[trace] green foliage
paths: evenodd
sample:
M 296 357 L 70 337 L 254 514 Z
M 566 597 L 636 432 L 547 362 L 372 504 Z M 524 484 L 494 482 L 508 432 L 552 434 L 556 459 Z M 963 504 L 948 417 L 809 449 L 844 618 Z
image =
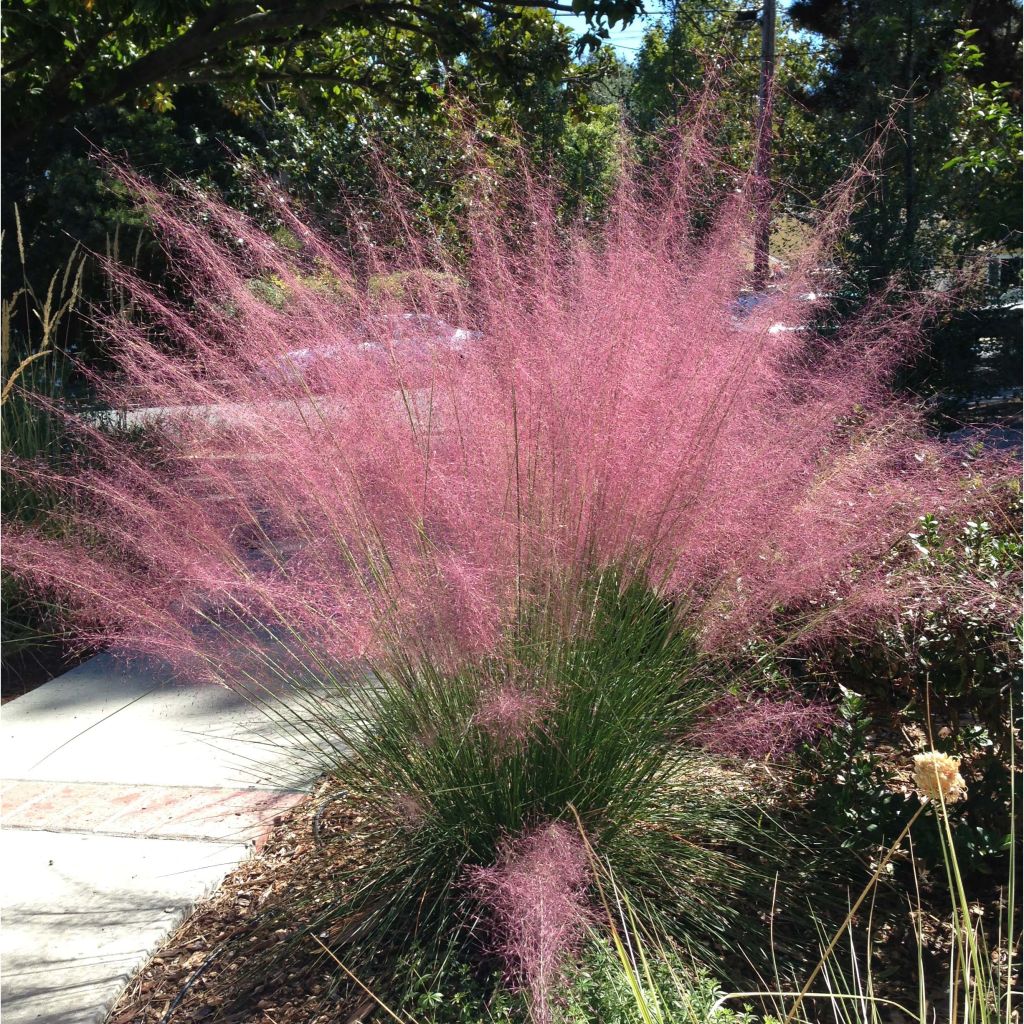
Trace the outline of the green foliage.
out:
M 971 905 L 956 835 L 959 826 L 944 798 L 923 805 L 918 801 L 916 812 L 883 857 L 843 924 L 826 944 L 826 932 L 816 920 L 821 935 L 822 953 L 817 966 L 797 992 L 760 992 L 761 1002 L 788 1024 L 809 1024 L 825 1018 L 846 1024 L 883 1024 L 897 1016 L 914 1024 L 926 1024 L 943 1016 L 968 1024 L 1007 1024 L 1018 1019 L 1019 989 L 1015 989 L 1021 947 L 1018 914 L 1016 862 L 1010 864 L 1001 906 L 987 922 L 977 914 L 978 907 Z M 871 914 L 864 930 L 854 924 L 855 909 L 874 897 L 887 862 L 898 855 L 907 862 L 905 898 L 910 907 L 916 965 L 893 983 L 878 970 Z M 939 847 L 937 888 L 942 892 L 941 909 L 946 940 L 941 951 L 942 967 L 935 976 L 926 968 L 926 950 L 930 943 L 920 895 L 932 870 L 916 856 L 922 848 L 931 846 Z M 1011 793 L 1009 825 L 1012 838 L 1017 836 L 1017 807 Z M 1016 760 L 1010 756 L 1011 773 L 1016 771 Z M 837 950 L 849 949 L 848 957 Z
M 247 282 L 247 286 L 252 295 L 264 303 L 278 310 L 282 310 L 286 307 L 288 300 L 288 287 L 280 277 L 276 276 L 262 278 L 254 278 Z M 233 315 L 236 308 L 232 307 Z
M 634 900 L 649 904 L 660 925 L 683 938 L 695 953 L 731 943 L 750 921 L 750 904 L 739 897 L 757 888 L 759 847 L 771 847 L 769 822 L 756 832 L 749 817 L 752 792 L 680 740 L 716 685 L 700 667 L 692 639 L 676 622 L 674 610 L 637 582 L 625 584 L 608 572 L 572 599 L 572 616 L 562 606 L 539 603 L 500 655 L 452 672 L 419 658 L 415 664 L 397 656 L 389 669 L 377 668 L 370 684 L 353 689 L 339 682 L 336 698 L 310 688 L 292 727 L 315 732 L 325 752 L 313 755 L 338 784 L 367 805 L 372 856 L 350 880 L 346 895 L 315 926 L 354 920 L 352 956 L 370 950 L 385 951 L 415 938 L 427 948 L 466 933 L 479 911 L 465 885 L 467 867 L 494 865 L 504 842 L 548 821 L 580 819 L 589 840 Z M 490 722 L 480 713 L 494 693 L 514 693 L 536 716 Z
M 79 301 L 84 260 L 75 250 L 65 266 L 53 274 L 45 289 L 36 291 L 24 270 L 27 256 L 18 213 L 15 208 L 16 257 L 23 270 L 21 286 L 0 303 L 0 339 L 2 379 L 0 394 L 0 447 L 4 460 L 39 460 L 58 470 L 65 453 L 65 433 L 60 420 L 42 403 L 62 397 L 69 367 L 65 349 L 73 313 Z M 23 585 L 4 574 L 0 578 L 4 654 L 11 655 L 52 639 L 59 632 L 58 618 L 52 606 L 27 593 Z M 38 486 L 18 478 L 5 480 L 2 490 L 3 513 L 6 521 L 45 525 L 55 507 L 52 496 Z
M 364 0 L 327 6 L 304 0 L 269 8 L 256 4 L 193 0 L 172 5 L 158 0 L 127 6 L 117 0 L 92 0 L 88 3 L 12 0 L 5 12 L 3 39 L 5 54 L 4 97 L 13 113 L 7 127 L 9 144 L 22 145 L 76 113 L 84 113 L 131 98 L 164 113 L 175 106 L 175 90 L 186 84 L 207 83 L 252 92 L 268 82 L 300 85 L 319 98 L 377 96 L 414 106 L 443 88 L 446 76 L 469 52 L 484 51 L 497 37 L 504 45 L 500 60 L 486 62 L 488 70 L 516 82 L 522 69 L 516 57 L 527 51 L 530 70 L 535 69 L 535 43 L 531 31 L 538 23 L 538 12 L 499 0 L 483 11 L 470 2 Z M 573 6 L 590 20 L 593 34 L 585 41 L 594 46 L 610 24 L 629 23 L 642 6 L 634 0 L 583 0 Z
M 890 585 L 918 595 L 907 602 L 900 616 L 868 631 L 832 637 L 799 662 L 777 664 L 767 655 L 765 682 L 775 686 L 796 683 L 831 694 L 838 720 L 814 748 L 803 748 L 795 781 L 806 818 L 833 835 L 838 848 L 868 859 L 897 836 L 911 813 L 906 770 L 914 753 L 927 747 L 961 758 L 972 799 L 951 809 L 957 855 L 966 881 L 980 893 L 1005 874 L 1009 852 L 1011 758 L 1019 746 L 1022 727 L 1020 702 L 1011 703 L 1021 675 L 1020 569 L 1022 557 L 1020 488 L 1013 482 L 996 493 L 980 495 L 976 518 L 959 523 L 927 513 L 892 558 Z M 917 839 L 916 852 L 931 869 L 942 868 L 942 848 L 932 832 Z M 783 671 L 782 680 L 772 680 L 772 671 Z
M 1011 495 L 1003 511 L 1003 522 L 996 525 L 984 520 L 944 524 L 933 515 L 922 516 L 920 530 L 910 537 L 920 556 L 920 572 L 954 587 L 962 586 L 967 599 L 961 604 L 948 601 L 923 613 L 911 643 L 903 636 L 909 655 L 917 660 L 919 670 L 927 675 L 940 712 L 949 717 L 955 731 L 966 714 L 996 732 L 1005 724 L 999 709 L 1005 705 L 1005 695 L 1019 674 L 1020 658 L 1017 631 L 1020 619 L 1006 613 L 1013 607 L 1017 573 L 1024 551 L 1018 525 L 1021 510 L 1020 493 Z
M 367 292 L 372 299 L 414 305 L 428 293 L 433 302 L 443 303 L 445 298 L 455 297 L 465 283 L 455 275 L 420 269 L 413 271 L 403 271 L 371 276 L 366 283 Z M 325 268 L 311 274 L 298 273 L 295 278 L 304 287 L 309 288 L 340 304 L 352 301 L 357 297 L 356 285 L 347 280 L 342 280 Z M 249 279 L 247 288 L 255 298 L 278 310 L 285 310 L 292 298 L 292 289 L 280 276 L 274 275 Z
M 420 1024 L 504 1024 L 529 1019 L 529 1010 L 525 998 L 503 989 L 499 970 L 483 970 L 463 958 L 449 957 L 439 966 L 433 953 L 417 948 L 399 958 L 394 968 L 396 995 L 387 1003 L 395 1010 Z
M 928 722 L 929 702 L 912 698 L 896 709 L 878 697 L 871 700 L 845 688 L 838 726 L 813 750 L 805 750 L 800 784 L 807 797 L 806 814 L 824 828 L 834 829 L 848 850 L 867 855 L 890 842 L 898 834 L 906 815 L 905 767 L 915 748 L 903 740 L 899 728 L 919 736 L 928 746 L 927 731 L 933 731 L 935 748 L 963 759 L 972 797 L 969 803 L 949 810 L 956 823 L 952 839 L 967 880 L 982 887 L 1005 876 L 1010 850 L 1009 832 L 1011 779 L 1008 756 L 1011 743 L 1008 692 L 971 699 L 975 707 L 984 709 L 986 718 L 994 721 L 995 734 L 972 715 L 966 715 L 956 732 Z M 934 836 L 926 835 L 919 842 L 918 855 L 931 869 L 941 866 L 941 849 Z
M 586 218 L 601 216 L 616 184 L 621 168 L 621 111 L 618 104 L 595 104 L 581 116 L 577 114 L 567 117 L 558 157 L 570 211 Z
M 911 813 L 906 795 L 897 788 L 897 771 L 891 753 L 880 749 L 874 720 L 863 697 L 844 688 L 835 728 L 815 749 L 802 752 L 806 773 L 797 779 L 807 801 L 805 813 L 823 828 L 833 830 L 842 847 L 856 853 L 872 853 L 883 848 L 897 836 Z
M 1018 178 L 1022 151 L 1021 113 L 1015 108 L 1012 83 L 1001 81 L 973 81 L 973 72 L 985 73 L 985 57 L 977 43 L 978 28 L 957 29 L 955 43 L 946 56 L 945 69 L 950 81 L 949 116 L 952 127 L 950 135 L 950 155 L 938 172 L 950 188 L 960 207 L 971 212 L 967 225 L 974 237 L 970 240 L 982 243 L 999 239 L 1019 221 L 1019 205 L 1013 185 Z
M 822 80 L 818 88 L 806 87 L 801 95 L 830 143 L 826 160 L 818 167 L 821 185 L 835 179 L 837 170 L 862 154 L 866 144 L 894 114 L 896 131 L 889 135 L 879 168 L 879 182 L 855 217 L 849 248 L 860 285 L 869 287 L 901 269 L 920 282 L 936 269 L 953 267 L 983 243 L 1011 244 L 1021 222 L 1020 192 L 1015 186 L 1020 156 L 1019 112 L 1007 117 L 1005 79 L 1019 77 L 1020 5 L 1001 0 L 982 11 L 962 0 L 927 3 L 909 0 L 894 5 L 883 0 L 798 0 L 790 9 L 796 26 L 818 34 L 821 45 Z M 821 188 L 808 179 L 807 187 Z
M 711 977 L 676 953 L 660 949 L 647 954 L 644 982 L 652 988 L 650 1018 L 638 1006 L 631 981 L 609 940 L 595 934 L 571 970 L 569 982 L 559 994 L 556 1024 L 648 1024 L 649 1019 L 662 1024 L 753 1024 L 754 1018 L 746 1013 L 714 1006 L 723 994 L 721 988 Z M 419 1024 L 516 1024 L 529 1019 L 529 1009 L 523 996 L 503 990 L 499 973 L 482 973 L 462 960 L 450 959 L 439 970 L 421 951 L 404 957 L 395 970 L 404 992 L 390 1005 Z
M 598 217 L 619 168 L 618 106 L 643 131 L 666 123 L 712 67 L 722 82 L 719 145 L 724 167 L 743 170 L 750 165 L 756 109 L 759 37 L 755 24 L 734 20 L 739 2 L 713 10 L 685 4 L 648 31 L 633 70 L 598 48 L 580 60 L 580 49 L 597 46 L 608 25 L 629 22 L 640 8 L 633 0 L 589 0 L 574 6 L 591 19 L 592 33 L 581 48 L 549 11 L 496 3 L 485 17 L 473 4 L 369 0 L 312 15 L 305 2 L 271 10 L 199 0 L 171 7 L 154 2 L 127 11 L 111 0 L 83 4 L 13 0 L 4 22 L 4 97 L 17 116 L 6 127 L 3 175 L 8 197 L 20 202 L 33 248 L 32 276 L 48 275 L 68 257 L 68 237 L 98 251 L 118 226 L 139 221 L 88 155 L 91 145 L 102 146 L 162 178 L 175 175 L 218 189 L 251 213 L 257 210 L 249 172 L 275 179 L 327 225 L 344 233 L 335 211 L 340 199 L 373 197 L 377 190 L 375 159 L 384 152 L 397 180 L 423 199 L 417 211 L 441 237 L 453 233 L 461 206 L 467 131 L 479 140 L 488 160 L 500 165 L 508 138 L 520 133 L 539 164 L 567 188 L 567 211 Z M 799 33 L 780 21 L 774 175 L 783 214 L 814 219 L 817 198 L 862 154 L 874 126 L 906 87 L 908 51 L 917 83 L 913 119 L 884 161 L 883 181 L 859 216 L 849 250 L 862 287 L 903 266 L 920 272 L 1003 238 L 1018 222 L 1019 101 L 1002 6 L 970 23 L 961 0 L 897 10 L 873 0 L 793 5 Z M 173 270 L 147 239 L 139 263 L 144 272 L 166 282 Z M 100 282 L 85 280 L 87 299 L 100 298 Z M 8 258 L 3 271 L 10 281 L 16 271 Z
M 880 697 L 889 689 L 902 702 L 901 712 L 922 729 L 947 729 L 954 737 L 979 728 L 1004 747 L 1009 742 L 1007 709 L 1010 689 L 1019 678 L 1021 659 L 1019 640 L 1020 619 L 1017 599 L 1022 551 L 1019 490 L 1015 487 L 997 499 L 990 519 L 977 518 L 957 525 L 930 515 L 921 516 L 919 529 L 907 538 L 918 556 L 911 564 L 893 571 L 913 574 L 919 587 L 935 594 L 907 608 L 900 621 L 882 630 L 872 642 L 840 647 L 833 661 L 849 685 L 860 692 Z
M 13 234 L 13 203 L 18 203 L 26 245 L 25 275 L 32 281 L 48 280 L 56 268 L 63 268 L 76 244 L 89 251 L 108 254 L 173 290 L 173 269 L 151 237 L 135 205 L 120 186 L 111 182 L 99 163 L 91 158 L 91 146 L 100 146 L 154 172 L 158 178 L 177 176 L 205 186 L 226 189 L 240 178 L 225 147 L 247 130 L 243 121 L 229 112 L 211 88 L 182 90 L 177 108 L 164 114 L 147 109 L 101 108 L 52 141 L 5 156 L 2 168 L 4 191 L 10 202 L 3 209 L 4 231 Z M 95 351 L 95 333 L 86 317 L 73 317 L 68 348 L 94 368 L 102 365 L 102 354 Z M 105 309 L 116 308 L 105 275 L 96 262 L 89 262 L 82 279 L 83 307 L 94 303 Z M 16 253 L 6 246 L 3 255 L 4 293 L 11 293 L 24 272 Z M 235 195 L 244 196 L 239 183 Z
M 394 4 L 381 19 L 347 6 L 336 15 L 349 26 L 323 23 L 304 31 L 300 46 L 275 35 L 261 45 L 226 49 L 200 70 L 128 92 L 120 99 L 103 98 L 111 76 L 175 44 L 183 28 L 221 5 L 199 2 L 127 16 L 112 2 L 47 5 L 24 0 L 5 22 L 4 96 L 10 110 L 27 111 L 47 90 L 63 88 L 60 69 L 67 59 L 91 97 L 72 100 L 64 121 L 49 108 L 45 118 L 26 118 L 32 141 L 14 146 L 12 124 L 6 126 L 2 184 L 9 199 L 20 203 L 29 250 L 29 276 L 37 280 L 63 265 L 74 241 L 100 252 L 119 229 L 144 230 L 134 263 L 143 275 L 174 291 L 175 268 L 149 236 L 134 206 L 91 155 L 100 146 L 165 183 L 178 177 L 226 195 L 232 204 L 275 227 L 251 183 L 263 177 L 286 189 L 314 218 L 343 237 L 350 226 L 337 210 L 355 203 L 372 217 L 380 188 L 379 163 L 386 163 L 394 182 L 421 198 L 412 213 L 450 246 L 465 199 L 467 137 L 473 136 L 494 168 L 516 157 L 508 140 L 521 136 L 540 167 L 572 165 L 571 184 L 584 207 L 599 206 L 615 154 L 600 152 L 600 144 L 612 142 L 611 115 L 591 99 L 591 89 L 617 67 L 604 50 L 580 61 L 572 34 L 545 9 L 506 8 L 502 3 L 486 18 L 471 5 L 456 5 L 440 19 L 441 4 L 412 2 L 416 14 L 407 29 L 390 25 Z M 602 1 L 583 6 L 597 18 L 627 19 L 634 4 Z M 82 322 L 75 341 L 90 363 L 103 360 L 89 323 Z M 107 303 L 102 275 L 90 272 L 83 281 L 86 302 Z M 20 269 L 6 252 L 3 271 L 6 282 L 15 281 Z M 592 108 L 609 128 L 595 135 L 589 127 Z M 299 17 L 302 4 L 278 14 Z
M 641 130 L 652 131 L 673 122 L 695 91 L 703 87 L 710 72 L 722 83 L 718 106 L 718 131 L 714 140 L 723 165 L 744 173 L 752 166 L 756 141 L 760 68 L 760 33 L 755 22 L 737 22 L 736 13 L 747 8 L 738 2 L 715 9 L 681 5 L 675 17 L 652 28 L 645 36 L 636 63 L 627 102 L 630 117 Z M 821 154 L 833 144 L 821 131 L 819 121 L 808 108 L 805 93 L 819 89 L 822 71 L 818 48 L 806 33 L 794 33 L 783 11 L 780 17 L 777 38 L 777 94 L 774 106 L 774 164 L 772 178 L 778 181 L 782 210 L 813 214 L 814 202 L 826 187 Z M 834 165 L 825 172 L 834 175 L 829 185 L 847 169 Z
M 593 1021 L 602 1021 L 608 1024 L 644 1024 L 645 1015 L 637 1004 L 634 989 L 609 943 L 600 941 L 594 943 L 575 972 L 563 1019 L 568 1024 L 588 1024 Z M 703 972 L 687 966 L 678 955 L 659 951 L 648 956 L 645 981 L 657 994 L 657 1021 L 702 1024 L 753 1024 L 748 1014 L 713 1008 L 722 993 L 717 983 Z
M 1011 865 L 999 910 L 990 918 L 971 905 L 955 839 L 957 823 L 943 797 L 926 802 L 916 794 L 899 835 L 876 852 L 877 865 L 857 896 L 846 893 L 848 912 L 837 929 L 828 925 L 813 902 L 801 926 L 818 937 L 817 964 L 794 975 L 779 969 L 780 958 L 773 958 L 773 970 L 760 976 L 754 990 L 721 993 L 701 975 L 680 969 L 680 961 L 655 938 L 641 931 L 628 905 L 621 917 L 626 938 L 617 945 L 618 957 L 632 981 L 634 1004 L 650 1010 L 642 1015 L 643 1024 L 681 1024 L 685 1021 L 761 1021 L 765 1024 L 815 1024 L 827 1020 L 842 1024 L 886 1024 L 897 1019 L 922 1024 L 944 1018 L 974 1024 L 1015 1021 L 1021 940 L 1018 916 L 1016 864 Z M 895 963 L 888 962 L 881 910 L 892 879 L 886 868 L 897 861 L 906 865 L 898 897 L 901 918 L 909 918 L 911 933 L 900 938 Z M 942 923 L 930 915 L 921 895 L 932 884 L 941 896 L 935 906 Z M 679 1013 L 671 1001 L 675 993 L 695 1000 L 696 1016 Z M 920 860 L 919 852 L 925 846 L 938 846 L 938 873 Z M 1016 803 L 1011 801 L 1010 833 L 1017 836 Z M 747 1011 L 733 1016 L 716 1016 L 740 1005 Z M 936 949 L 934 930 L 938 924 L 943 938 Z M 655 997 L 640 1004 L 637 997 L 642 992 Z M 940 960 L 933 974 L 932 957 Z

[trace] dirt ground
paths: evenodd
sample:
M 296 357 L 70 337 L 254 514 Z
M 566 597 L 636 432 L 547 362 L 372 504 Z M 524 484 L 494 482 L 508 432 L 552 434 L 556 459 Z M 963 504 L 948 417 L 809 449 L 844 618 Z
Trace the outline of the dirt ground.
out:
M 339 890 L 325 885 L 323 880 L 368 863 L 371 823 L 364 810 L 333 784 L 325 782 L 303 803 L 284 814 L 251 858 L 230 874 L 216 892 L 200 904 L 130 984 L 110 1013 L 107 1024 L 347 1024 L 391 1018 L 353 985 L 338 985 L 344 972 L 324 949 L 344 951 L 345 921 L 309 929 Z M 879 927 L 880 907 L 873 905 L 873 970 L 877 994 L 891 996 L 913 1009 L 916 1005 L 917 950 L 909 915 L 903 912 Z M 936 904 L 935 913 L 923 908 L 916 920 L 924 934 L 932 1005 L 941 1024 L 946 999 L 944 969 L 950 946 L 948 921 Z M 903 1024 L 905 1014 L 880 1015 L 885 1024 Z

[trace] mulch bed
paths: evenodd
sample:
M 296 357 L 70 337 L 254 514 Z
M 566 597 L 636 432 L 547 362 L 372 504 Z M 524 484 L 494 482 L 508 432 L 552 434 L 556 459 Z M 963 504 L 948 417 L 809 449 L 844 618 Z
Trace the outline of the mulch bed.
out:
M 329 880 L 367 863 L 371 850 L 369 815 L 333 783 L 324 781 L 310 799 L 280 817 L 256 854 L 229 874 L 215 893 L 203 900 L 132 981 L 110 1013 L 106 1024 L 352 1024 L 386 1017 L 363 992 L 338 984 L 344 972 L 304 928 L 339 891 Z M 875 978 L 880 987 L 902 997 L 908 980 L 916 978 L 916 952 L 905 912 L 875 931 Z M 926 959 L 948 955 L 949 937 L 945 915 L 926 912 Z M 316 933 L 331 950 L 343 950 L 344 921 Z
M 108 1024 L 351 1024 L 367 1019 L 373 1003 L 337 991 L 338 968 L 311 936 L 301 936 L 304 924 L 329 898 L 324 879 L 364 862 L 367 846 L 361 809 L 329 783 L 323 783 L 309 800 L 293 809 L 274 827 L 257 853 L 236 868 L 209 898 L 199 903 L 178 930 L 138 973 L 110 1012 Z M 333 935 L 324 931 L 321 938 L 334 949 Z

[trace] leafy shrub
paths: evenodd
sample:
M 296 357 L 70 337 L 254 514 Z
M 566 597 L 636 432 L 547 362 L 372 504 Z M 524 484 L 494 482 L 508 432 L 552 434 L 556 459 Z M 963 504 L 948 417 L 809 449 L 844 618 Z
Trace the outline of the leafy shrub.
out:
M 854 690 L 877 697 L 893 687 L 893 701 L 916 726 L 943 729 L 957 736 L 976 727 L 985 729 L 994 742 L 1007 740 L 1007 695 L 1020 673 L 1019 614 L 1020 565 L 1022 556 L 1019 487 L 989 505 L 992 521 L 979 517 L 959 522 L 947 516 L 944 521 L 931 514 L 921 516 L 909 539 L 918 557 L 893 572 L 910 573 L 917 579 L 919 598 L 905 608 L 897 622 L 883 626 L 873 637 L 859 637 L 855 648 L 838 643 L 829 653 L 830 665 Z
M 729 1008 L 714 1008 L 723 991 L 715 981 L 678 954 L 662 949 L 649 951 L 644 979 L 658 994 L 651 999 L 650 1017 L 637 1004 L 635 991 L 609 940 L 593 934 L 564 987 L 557 993 L 557 1024 L 649 1024 L 653 1020 L 665 1024 L 754 1024 L 752 1015 Z M 529 1016 L 529 1007 L 520 995 L 494 990 L 495 976 L 480 978 L 466 962 L 449 962 L 439 974 L 432 960 L 412 954 L 398 966 L 398 975 L 407 980 L 401 998 L 391 1005 L 407 1013 L 419 1024 L 518 1024 Z
M 312 273 L 298 275 L 298 281 L 302 287 L 322 296 L 327 300 L 342 303 L 356 301 L 355 288 L 350 282 L 339 278 L 325 268 L 314 268 Z M 277 275 L 252 278 L 248 283 L 250 291 L 254 297 L 279 311 L 284 311 L 292 297 L 292 292 L 287 282 Z
M 857 852 L 869 851 L 873 853 L 896 837 L 909 814 L 906 794 L 898 790 L 896 771 L 891 760 L 880 751 L 873 718 L 867 710 L 864 698 L 847 690 L 837 706 L 836 722 L 826 739 L 813 751 L 806 752 L 805 761 L 809 773 L 799 781 L 807 799 L 806 814 L 824 829 L 833 829 L 842 845 Z
M 878 852 L 877 866 L 841 924 L 827 943 L 822 935 L 820 959 L 794 992 L 780 983 L 779 990 L 757 993 L 783 1024 L 801 1024 L 826 1018 L 882 1024 L 897 1010 L 901 1018 L 920 1024 L 945 1018 L 971 1024 L 1019 1021 L 1019 960 L 1021 943 L 1018 916 L 1016 864 L 1011 863 L 1001 904 L 987 922 L 970 903 L 954 837 L 957 826 L 951 811 L 974 796 L 959 771 L 959 760 L 931 749 L 913 758 L 912 780 L 914 810 L 888 848 Z M 856 916 L 873 896 L 890 863 L 898 856 L 907 859 L 909 870 L 903 896 L 912 909 L 910 919 L 916 951 L 916 969 L 902 971 L 902 977 L 883 980 L 873 961 L 873 911 L 868 914 L 863 954 L 859 952 Z M 933 976 L 926 965 L 927 932 L 934 927 L 923 910 L 921 896 L 927 871 L 915 857 L 922 844 L 923 833 L 932 832 L 940 850 L 945 940 L 940 951 L 941 967 Z M 1009 821 L 1011 846 L 1017 834 L 1017 807 L 1011 790 Z M 849 963 L 836 952 L 845 945 L 849 950 Z M 1017 767 L 1012 751 L 1008 763 L 1012 775 Z
M 892 840 L 909 812 L 895 764 L 906 759 L 909 749 L 904 736 L 962 758 L 973 795 L 970 803 L 952 812 L 958 823 L 952 837 L 965 878 L 976 884 L 1006 875 L 1010 808 L 1010 747 L 1019 741 L 1021 702 L 1010 703 L 1021 672 L 1019 585 L 1021 550 L 1019 488 L 1013 487 L 988 504 L 988 517 L 945 526 L 933 515 L 923 515 L 908 539 L 918 557 L 891 570 L 916 576 L 919 599 L 908 604 L 899 617 L 852 641 L 842 638 L 818 651 L 811 672 L 824 681 L 839 680 L 843 689 L 839 727 L 819 749 L 812 784 L 812 813 L 846 830 L 847 843 L 863 851 Z M 942 851 L 933 834 L 922 836 L 919 851 L 925 863 L 940 867 Z
M 278 310 L 283 310 L 287 304 L 288 296 L 287 285 L 278 277 L 261 277 L 252 279 L 249 283 L 250 290 L 256 298 Z
M 905 776 L 898 767 L 915 747 L 893 742 L 893 736 L 880 737 L 879 713 L 862 697 L 848 690 L 839 705 L 837 725 L 815 749 L 806 751 L 798 778 L 805 802 L 803 813 L 821 829 L 830 831 L 839 845 L 855 854 L 872 857 L 898 835 L 913 811 Z M 964 768 L 972 789 L 972 802 L 949 811 L 954 823 L 953 841 L 966 883 L 974 886 L 974 894 L 988 896 L 990 886 L 1004 878 L 1011 850 L 1009 836 L 1011 783 L 1009 763 L 985 744 L 966 747 Z M 932 871 L 942 871 L 942 848 L 935 833 L 926 832 L 916 840 L 915 849 L 921 864 Z M 962 746 L 945 742 L 943 748 L 957 753 L 964 752 Z M 897 865 L 897 872 L 909 870 L 909 865 Z
M 640 1008 L 629 980 L 607 942 L 595 942 L 578 967 L 568 993 L 561 1019 L 568 1024 L 587 1024 L 596 1020 L 613 1024 L 647 1024 L 652 1020 L 673 1024 L 754 1024 L 754 1016 L 728 1008 L 715 1008 L 722 993 L 719 984 L 702 971 L 685 962 L 682 957 L 662 950 L 649 954 L 644 980 L 658 995 L 647 1016 Z

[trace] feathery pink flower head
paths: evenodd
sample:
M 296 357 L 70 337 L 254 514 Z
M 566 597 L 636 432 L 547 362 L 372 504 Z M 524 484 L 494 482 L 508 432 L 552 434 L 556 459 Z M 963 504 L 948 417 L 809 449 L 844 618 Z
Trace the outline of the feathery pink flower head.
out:
M 110 268 L 141 318 L 110 317 L 106 325 L 119 372 L 99 387 L 102 395 L 148 435 L 145 450 L 109 430 L 103 416 L 66 416 L 90 457 L 47 485 L 63 496 L 60 532 L 7 531 L 5 568 L 68 601 L 82 637 L 227 680 L 242 671 L 232 649 L 257 647 L 244 672 L 271 658 L 276 678 L 397 651 L 447 664 L 492 653 L 529 596 L 618 564 L 640 565 L 687 612 L 706 647 L 729 648 L 781 608 L 812 609 L 818 628 L 893 613 L 907 595 L 889 590 L 881 560 L 927 510 L 965 501 L 955 464 L 926 433 L 918 410 L 887 392 L 886 378 L 917 342 L 929 303 L 870 304 L 842 330 L 825 337 L 813 330 L 822 302 L 818 266 L 841 228 L 852 190 L 840 189 L 805 248 L 763 296 L 748 296 L 746 259 L 754 183 L 742 180 L 713 201 L 706 124 L 700 120 L 654 172 L 627 166 L 604 224 L 563 226 L 550 187 L 525 174 L 509 188 L 480 165 L 458 251 L 446 251 L 391 199 L 398 240 L 354 232 L 344 247 L 274 204 L 301 248 L 283 247 L 244 215 L 197 191 L 168 195 L 127 170 L 120 172 L 175 258 L 186 300 L 173 299 L 122 267 Z M 483 696 L 480 721 L 528 723 L 533 712 L 517 695 Z M 374 284 L 387 271 L 416 286 L 388 289 Z
M 793 751 L 802 743 L 809 742 L 828 728 L 835 720 L 834 710 L 824 701 L 804 699 L 798 696 L 742 697 L 728 695 L 717 700 L 705 710 L 690 737 L 710 752 L 727 757 L 754 760 L 776 760 Z
M 585 845 L 579 834 L 564 823 L 553 821 L 507 844 L 496 866 L 472 868 L 468 875 L 469 890 L 488 908 L 494 929 L 495 949 L 508 966 L 510 977 L 529 993 L 532 1016 L 538 1024 L 549 1024 L 553 1017 L 557 986 L 563 981 L 567 958 L 578 949 L 593 915 L 586 896 L 590 875 Z
M 551 705 L 551 699 L 535 687 L 525 687 L 506 682 L 487 688 L 481 693 L 472 722 L 485 731 L 500 745 L 524 743 L 544 722 Z

